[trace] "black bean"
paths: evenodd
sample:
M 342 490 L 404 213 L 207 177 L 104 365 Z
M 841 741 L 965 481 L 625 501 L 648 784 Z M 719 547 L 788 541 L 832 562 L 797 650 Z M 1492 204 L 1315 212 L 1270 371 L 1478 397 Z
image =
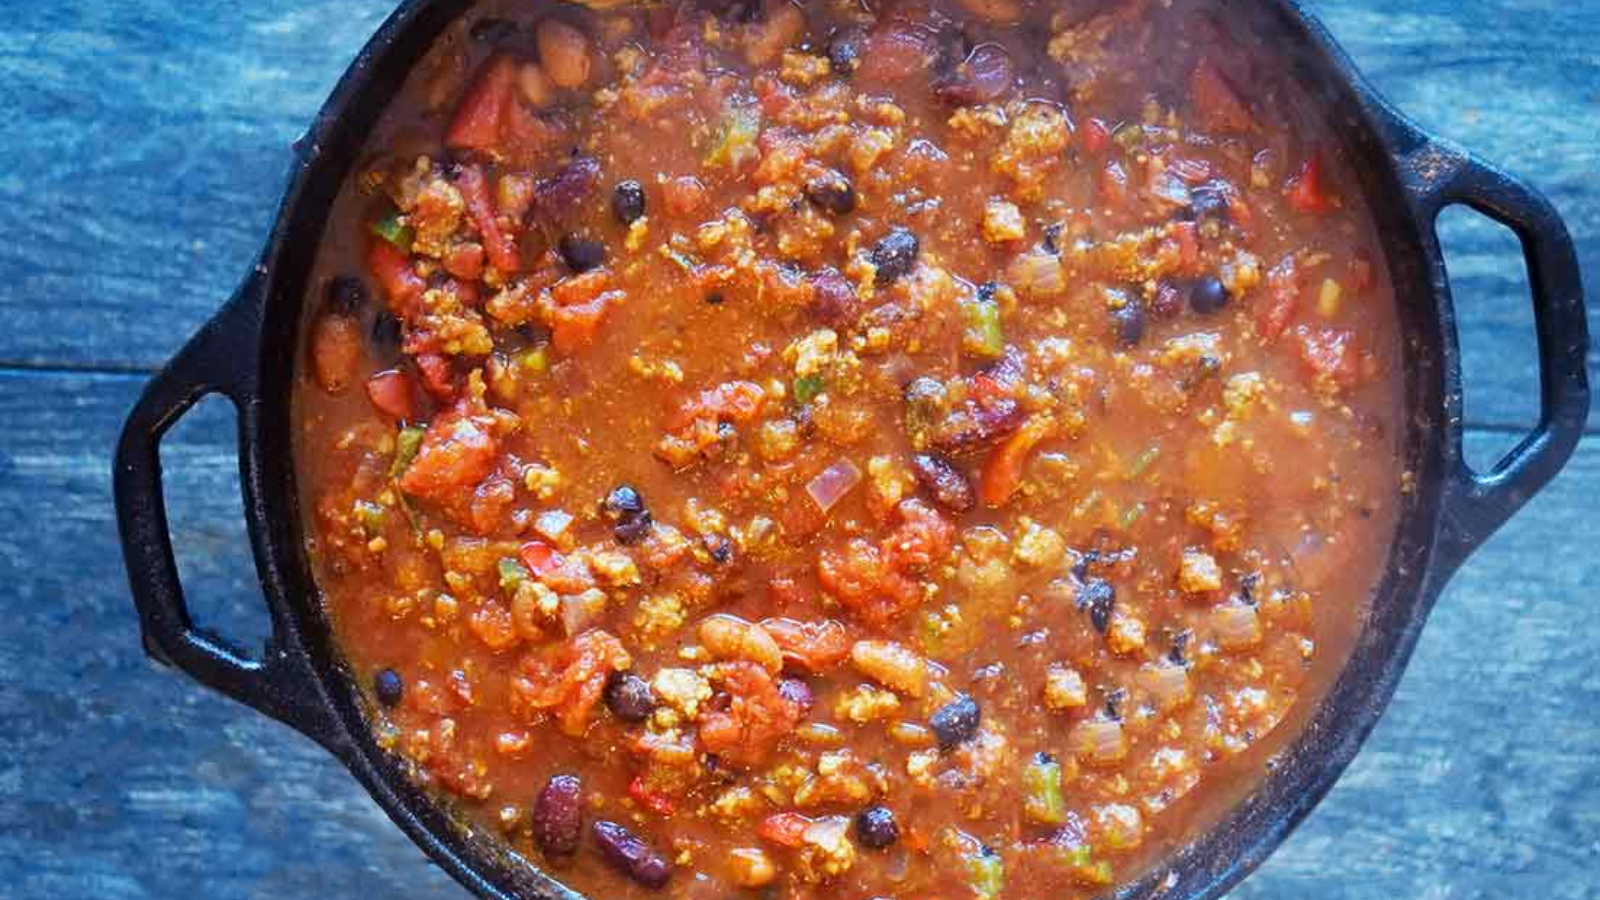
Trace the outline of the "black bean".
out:
M 369 302 L 368 290 L 360 278 L 348 275 L 341 275 L 333 278 L 328 282 L 325 293 L 324 311 L 334 314 L 354 315 L 363 309 Z
M 643 886 L 653 889 L 659 889 L 665 886 L 669 879 L 672 871 L 669 863 L 623 825 L 613 822 L 602 820 L 593 823 L 590 831 L 604 858 L 611 866 Z
M 975 496 L 972 486 L 964 473 L 948 460 L 936 454 L 917 454 L 912 457 L 912 469 L 918 482 L 927 489 L 937 503 L 953 511 L 964 512 L 972 509 L 975 504 Z
M 1143 304 L 1136 298 L 1129 297 L 1123 305 L 1112 311 L 1113 326 L 1118 344 L 1125 349 L 1137 346 L 1144 336 L 1146 320 Z
M 1122 704 L 1127 700 L 1127 690 L 1120 688 L 1116 688 L 1106 693 L 1104 700 L 1105 716 L 1111 720 L 1116 721 L 1122 721 Z
M 598 267 L 606 261 L 606 248 L 602 242 L 572 234 L 566 234 L 559 240 L 559 252 L 569 268 L 578 273 L 585 272 Z
M 808 714 L 813 707 L 815 702 L 814 694 L 806 682 L 796 678 L 786 678 L 780 681 L 777 688 L 780 695 L 800 708 L 802 716 Z
M 1043 234 L 1043 246 L 1046 251 L 1056 255 L 1060 255 L 1060 242 L 1064 227 L 1064 223 L 1058 222 L 1045 227 Z
M 653 519 L 642 498 L 632 486 L 624 484 L 614 489 L 601 504 L 601 513 L 613 523 L 613 534 L 619 542 L 628 545 L 638 543 L 650 534 Z
M 734 553 L 734 546 L 732 541 L 722 535 L 713 534 L 703 537 L 703 544 L 714 562 L 720 565 L 724 565 L 732 561 Z
M 919 253 L 919 241 L 912 232 L 903 228 L 895 228 L 877 242 L 871 252 L 871 261 L 877 270 L 876 282 L 880 287 L 890 284 L 912 271 Z
M 884 806 L 879 805 L 865 808 L 856 816 L 854 824 L 858 840 L 867 847 L 874 849 L 882 849 L 893 845 L 899 838 L 899 829 L 893 812 Z
M 551 777 L 536 799 L 532 813 L 531 831 L 535 843 L 547 857 L 568 857 L 578 849 L 582 833 L 582 811 L 581 782 L 577 776 L 559 774 Z
M 618 718 L 630 723 L 642 721 L 651 715 L 655 707 L 655 699 L 650 685 L 641 677 L 631 672 L 617 672 L 610 677 L 605 687 L 603 697 L 608 708 Z
M 615 217 L 623 224 L 631 224 L 646 213 L 646 198 L 641 184 L 635 180 L 624 180 L 615 186 L 612 199 L 612 210 Z
M 404 691 L 404 682 L 402 676 L 392 668 L 386 668 L 377 672 L 374 677 L 374 691 L 379 702 L 386 707 L 393 707 L 399 704 L 403 697 Z
M 722 305 L 726 300 L 725 296 L 722 292 L 713 290 L 707 293 L 704 300 L 708 305 L 717 306 Z
M 648 537 L 652 530 L 653 519 L 649 512 L 644 512 L 636 515 L 625 517 L 614 524 L 613 533 L 618 542 L 625 545 L 634 545 Z
M 1216 312 L 1227 306 L 1231 298 L 1230 293 L 1220 280 L 1213 276 L 1207 275 L 1192 281 L 1189 290 L 1189 305 L 1196 313 L 1207 314 Z
M 501 44 L 516 38 L 521 34 L 521 27 L 514 21 L 496 17 L 484 17 L 473 23 L 469 30 L 469 35 L 473 41 L 481 43 Z
M 1188 646 L 1192 636 L 1192 631 L 1185 630 L 1173 635 L 1171 648 L 1168 654 L 1168 660 L 1177 665 L 1187 665 L 1186 655 Z
M 806 195 L 813 203 L 828 212 L 838 215 L 846 215 L 856 208 L 856 196 L 850 180 L 844 174 L 830 170 L 808 182 L 805 189 Z
M 1098 632 L 1105 633 L 1108 629 L 1111 613 L 1115 603 L 1115 589 L 1109 582 L 1099 578 L 1088 578 L 1077 590 L 1075 596 L 1075 604 L 1078 609 L 1087 611 L 1092 625 Z
M 602 502 L 601 512 L 613 521 L 646 511 L 646 506 L 640 494 L 631 485 L 621 484 L 612 490 Z
M 978 731 L 981 715 L 980 707 L 971 696 L 963 694 L 939 709 L 930 718 L 929 723 L 935 735 L 940 748 L 947 750 L 973 738 Z
M 1217 182 L 1207 182 L 1191 189 L 1189 205 L 1184 210 L 1185 217 L 1198 221 L 1208 218 L 1226 219 L 1229 207 L 1229 199 L 1226 189 Z
M 866 35 L 862 29 L 847 29 L 834 35 L 829 43 L 828 54 L 832 71 L 843 77 L 849 77 L 858 67 L 865 47 Z

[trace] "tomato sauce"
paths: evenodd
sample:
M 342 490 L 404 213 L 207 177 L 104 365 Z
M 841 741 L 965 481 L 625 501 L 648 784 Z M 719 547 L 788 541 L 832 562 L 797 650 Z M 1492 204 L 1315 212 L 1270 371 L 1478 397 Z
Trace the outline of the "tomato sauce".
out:
M 297 467 L 311 558 L 340 647 L 370 696 L 370 727 L 437 796 L 576 889 L 593 896 L 962 897 L 1090 897 L 1137 874 L 1247 791 L 1339 669 L 1387 561 L 1403 479 L 1398 453 L 1403 375 L 1396 312 L 1375 231 L 1332 130 L 1260 43 L 1208 5 L 1129 1 L 1033 6 L 1009 0 L 734 2 L 598 9 L 486 1 L 444 34 L 382 119 L 329 220 L 308 307 L 295 405 Z

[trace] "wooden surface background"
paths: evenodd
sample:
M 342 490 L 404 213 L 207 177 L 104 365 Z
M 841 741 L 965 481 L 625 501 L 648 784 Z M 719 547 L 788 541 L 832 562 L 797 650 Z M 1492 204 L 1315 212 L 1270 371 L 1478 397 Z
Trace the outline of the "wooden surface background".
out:
M 305 739 L 144 660 L 115 540 L 108 462 L 116 430 L 144 380 L 219 305 L 250 265 L 269 227 L 292 142 L 388 7 L 388 0 L 296 0 L 242 5 L 214 0 L 59 0 L 30 6 L 0 27 L 0 90 L 7 126 L 0 144 L 0 678 L 0 896 L 25 900 L 172 898 L 453 898 L 465 895 L 418 853 L 332 760 Z M 1587 440 L 1562 476 L 1466 566 L 1440 601 L 1395 701 L 1361 756 L 1322 806 L 1235 898 L 1495 898 L 1600 899 L 1600 553 L 1596 552 L 1600 440 Z M 1379 88 L 1428 128 L 1472 147 L 1547 191 L 1574 231 L 1593 292 L 1600 271 L 1600 4 L 1579 0 L 1314 0 L 1317 10 Z M 1533 420 L 1536 373 L 1524 275 L 1513 239 L 1470 214 L 1451 212 L 1443 225 L 1464 333 L 1470 452 L 1482 464 L 1510 446 Z M 200 618 L 247 642 L 264 632 L 240 518 L 231 414 L 214 401 L 188 417 L 164 445 L 176 545 Z

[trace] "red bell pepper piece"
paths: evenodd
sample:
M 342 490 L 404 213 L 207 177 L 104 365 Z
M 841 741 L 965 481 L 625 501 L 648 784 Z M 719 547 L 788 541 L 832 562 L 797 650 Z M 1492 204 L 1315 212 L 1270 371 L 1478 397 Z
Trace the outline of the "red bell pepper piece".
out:
M 536 578 L 540 579 L 561 566 L 564 561 L 562 555 L 549 545 L 541 541 L 533 540 L 523 544 L 519 551 L 520 558 L 524 565 Z
M 758 824 L 757 833 L 761 838 L 782 846 L 794 848 L 802 845 L 805 833 L 812 823 L 811 819 L 803 814 L 792 812 L 782 812 L 767 816 Z
M 1020 429 L 1009 437 L 993 451 L 984 466 L 980 480 L 979 493 L 981 501 L 988 507 L 997 508 L 1009 501 L 1021 484 L 1023 468 L 1033 449 L 1050 433 L 1051 423 L 1047 418 L 1035 417 L 1025 422 Z
M 1298 172 L 1288 183 L 1287 204 L 1296 211 L 1305 214 L 1319 215 L 1328 212 L 1331 206 L 1324 182 L 1323 167 L 1320 153 L 1314 152 L 1305 160 Z
M 671 797 L 659 791 L 651 790 L 645 782 L 643 776 L 637 774 L 630 782 L 627 788 L 627 793 L 644 807 L 662 816 L 671 816 L 675 810 L 675 805 Z

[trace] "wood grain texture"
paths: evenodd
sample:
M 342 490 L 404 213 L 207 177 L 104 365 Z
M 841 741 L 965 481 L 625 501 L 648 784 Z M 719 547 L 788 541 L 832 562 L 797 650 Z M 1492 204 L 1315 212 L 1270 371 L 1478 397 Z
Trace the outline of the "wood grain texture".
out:
M 110 498 L 109 454 L 122 418 L 140 388 L 140 373 L 161 363 L 233 288 L 265 238 L 291 142 L 389 5 L 381 0 L 297 0 L 238 6 L 214 0 L 67 0 L 32 7 L 0 31 L 0 89 L 11 123 L 0 153 L 1 363 L 50 371 L 0 371 L 0 588 L 0 896 L 18 899 L 464 898 L 388 821 L 331 758 L 298 735 L 146 661 L 140 651 L 120 559 Z M 1440 601 L 1392 707 L 1352 769 L 1304 827 L 1234 896 L 1240 900 L 1541 897 L 1553 900 L 1600 900 L 1600 618 L 1591 609 L 1600 568 L 1591 509 L 1600 491 L 1600 441 L 1589 440 L 1563 475 L 1472 559 Z M 1383 92 L 1424 125 L 1523 175 L 1550 195 L 1572 228 L 1592 284 L 1600 272 L 1600 7 L 1570 0 L 1317 0 L 1312 3 Z M 164 445 L 176 545 L 200 618 L 243 640 L 262 633 L 262 618 L 239 513 L 231 412 L 217 401 L 186 417 Z M 1446 220 L 1468 372 L 1469 450 L 1485 459 L 1531 421 L 1532 335 L 1514 245 L 1478 217 Z

